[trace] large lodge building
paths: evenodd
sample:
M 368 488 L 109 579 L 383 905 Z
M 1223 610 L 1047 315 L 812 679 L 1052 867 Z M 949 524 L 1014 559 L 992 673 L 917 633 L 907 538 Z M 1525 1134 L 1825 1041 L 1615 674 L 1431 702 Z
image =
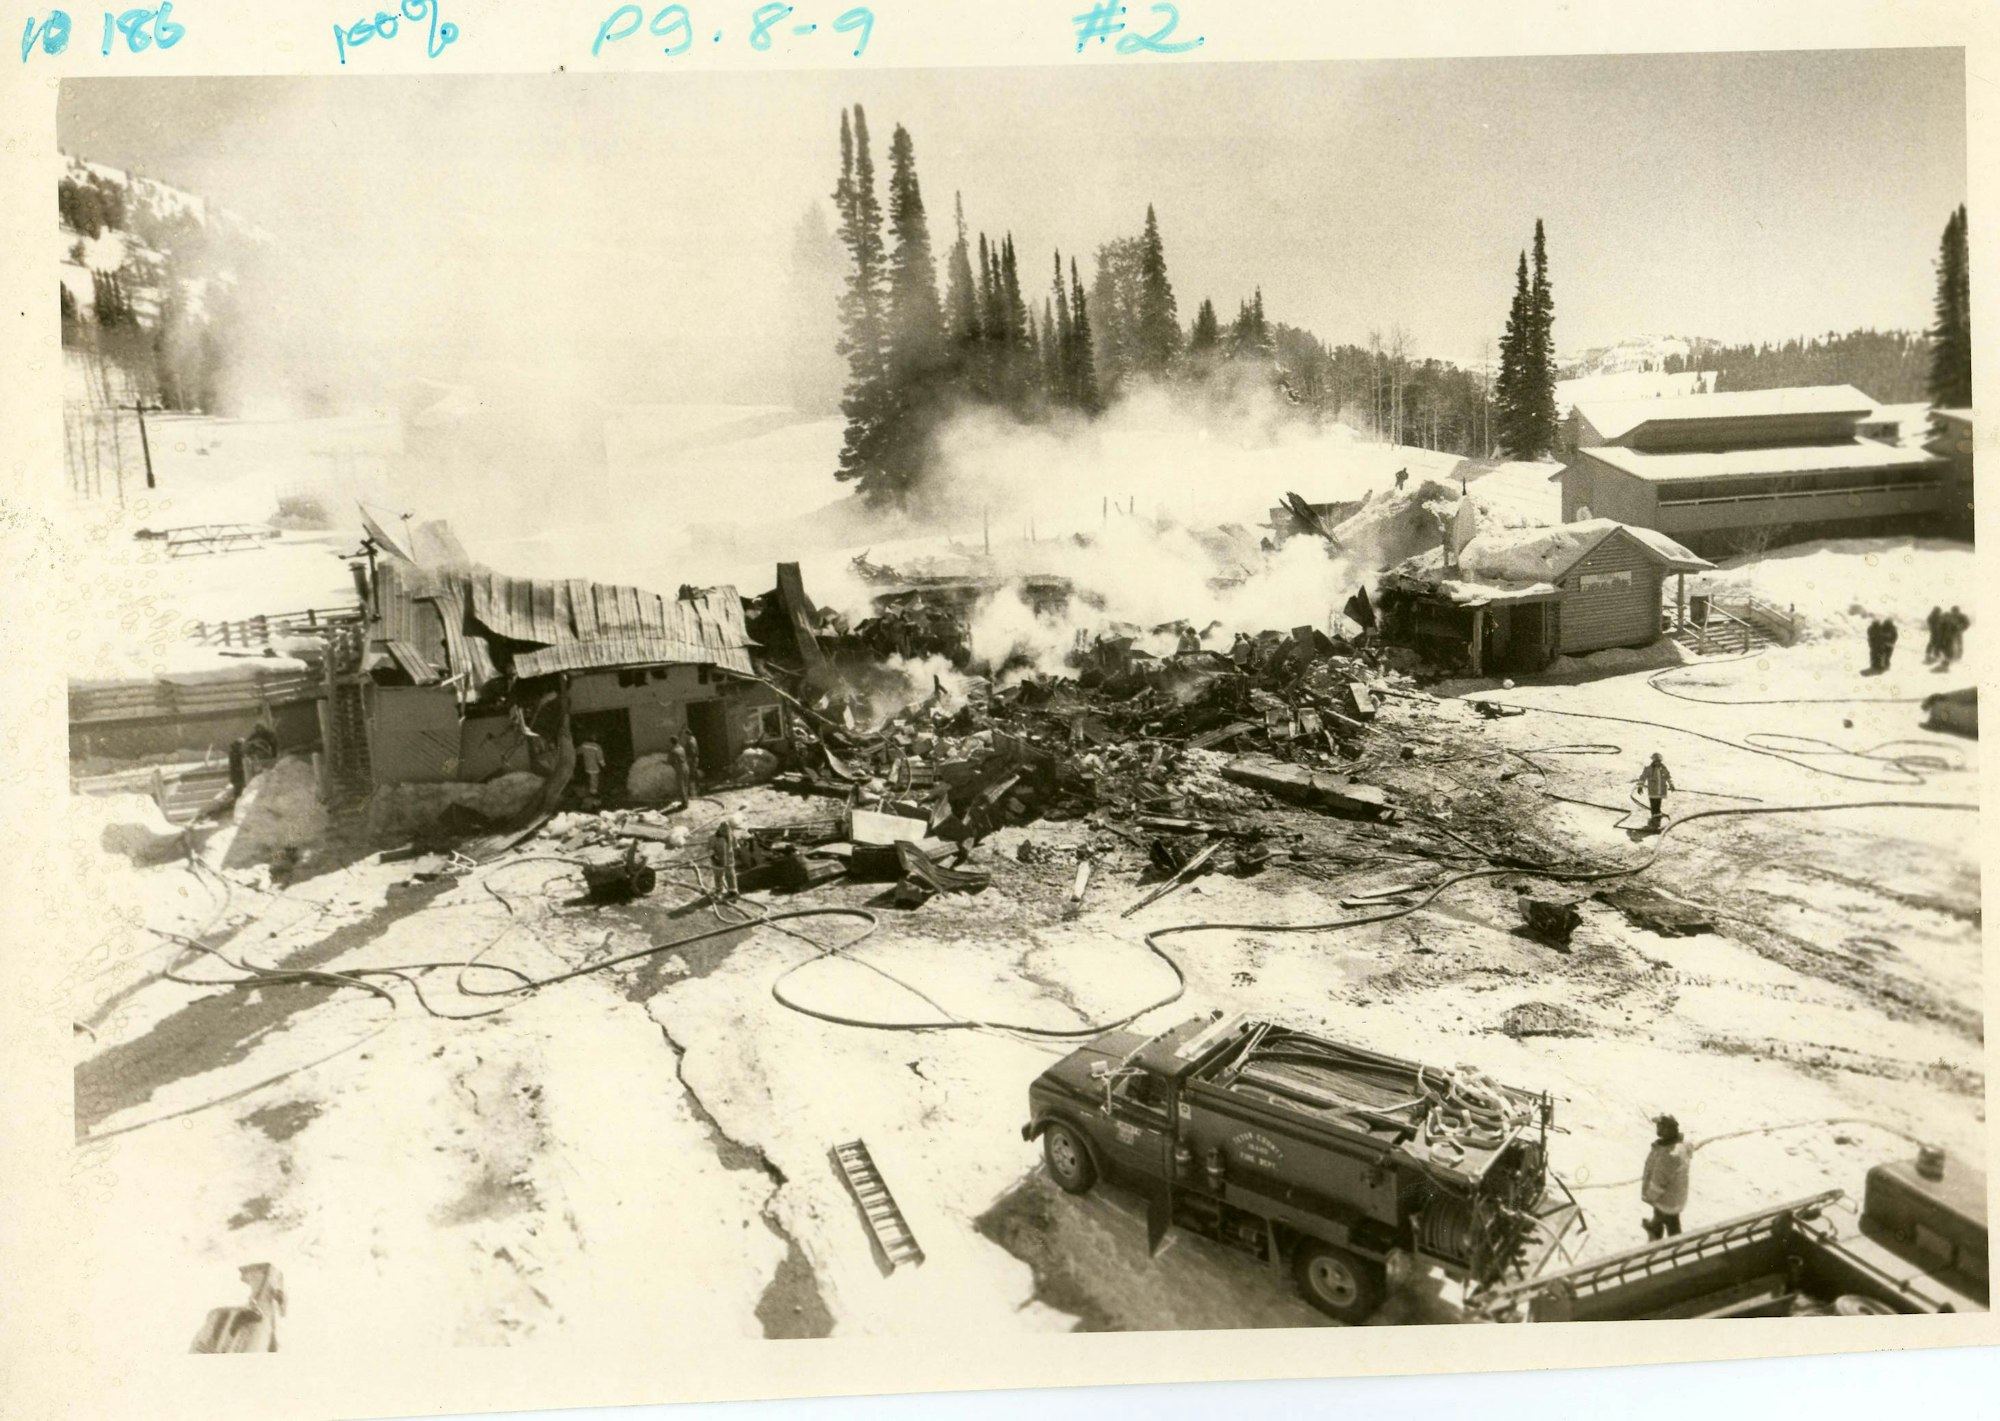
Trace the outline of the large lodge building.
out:
M 1910 441 L 1891 443 L 1862 437 L 1861 426 L 1876 415 L 1877 403 L 1852 386 L 1827 386 L 1629 400 L 1577 402 L 1573 416 L 1574 450 L 1559 474 L 1565 522 L 1604 518 L 1659 531 L 1696 553 L 1712 557 L 1756 546 L 1813 538 L 1970 527 L 1969 473 Z

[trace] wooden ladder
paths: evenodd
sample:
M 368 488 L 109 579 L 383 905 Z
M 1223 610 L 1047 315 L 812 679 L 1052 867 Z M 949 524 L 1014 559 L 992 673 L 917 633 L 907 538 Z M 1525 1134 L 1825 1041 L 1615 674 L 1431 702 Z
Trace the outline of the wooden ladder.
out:
M 833 1159 L 860 1207 L 872 1233 L 892 1269 L 905 1263 L 920 1265 L 926 1259 L 892 1194 L 883 1180 L 864 1142 L 857 1140 L 835 1146 L 832 1152 Z

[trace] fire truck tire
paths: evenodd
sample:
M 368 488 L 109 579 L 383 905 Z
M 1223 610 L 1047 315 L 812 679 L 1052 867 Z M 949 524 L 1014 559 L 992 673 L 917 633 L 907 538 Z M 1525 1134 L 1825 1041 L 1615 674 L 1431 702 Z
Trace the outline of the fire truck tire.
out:
M 1340 1248 L 1314 1241 L 1301 1243 L 1294 1262 L 1295 1276 L 1301 1293 L 1315 1308 L 1340 1322 L 1352 1325 L 1364 1322 L 1380 1307 L 1384 1294 L 1384 1273 L 1380 1266 Z
M 1042 1137 L 1044 1158 L 1050 1175 L 1064 1192 L 1079 1195 L 1088 1192 L 1096 1182 L 1098 1171 L 1088 1147 L 1075 1130 L 1058 1122 L 1048 1125 Z

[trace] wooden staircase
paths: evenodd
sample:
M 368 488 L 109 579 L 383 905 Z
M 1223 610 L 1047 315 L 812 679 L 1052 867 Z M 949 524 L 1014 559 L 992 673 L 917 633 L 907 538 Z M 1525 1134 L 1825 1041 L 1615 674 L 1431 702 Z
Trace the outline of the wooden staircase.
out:
M 365 642 L 359 625 L 335 630 L 327 636 L 325 720 L 325 798 L 336 807 L 363 800 L 372 791 L 372 771 L 360 669 Z
M 1698 625 L 1690 619 L 1682 625 L 1674 626 L 1675 612 L 1672 607 L 1665 609 L 1667 635 L 1697 655 L 1750 655 L 1770 646 L 1792 646 L 1797 640 L 1797 625 L 1794 613 L 1750 596 L 1735 602 L 1709 601 L 1704 622 Z
M 831 1151 L 834 1162 L 860 1207 L 872 1234 L 891 1270 L 903 1264 L 922 1265 L 925 1257 L 863 1141 L 856 1140 L 836 1147 Z

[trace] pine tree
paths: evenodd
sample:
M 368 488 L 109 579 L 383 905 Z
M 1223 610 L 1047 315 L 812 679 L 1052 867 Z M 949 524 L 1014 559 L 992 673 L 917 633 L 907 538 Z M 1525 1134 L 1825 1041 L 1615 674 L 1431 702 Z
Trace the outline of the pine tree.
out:
M 961 363 L 967 358 L 967 352 L 980 339 L 980 328 L 977 290 L 972 270 L 962 200 L 962 196 L 955 196 L 955 239 L 947 260 L 947 288 L 944 306 L 947 339 Z
M 887 269 L 887 353 L 892 381 L 897 384 L 928 378 L 940 365 L 944 344 L 944 320 L 937 290 L 937 276 L 910 135 L 900 124 L 895 127 L 890 148 L 889 227 L 896 244 Z
M 1149 204 L 1141 240 L 1139 301 L 1136 324 L 1137 346 L 1135 368 L 1141 373 L 1157 379 L 1166 377 L 1180 351 L 1180 332 L 1176 305 L 1167 272 L 1162 243 L 1154 208 Z
M 1002 398 L 1018 410 L 1025 402 L 1030 382 L 1031 350 L 1028 314 L 1020 287 L 1016 254 L 1011 234 L 1006 234 L 998 248 L 997 297 L 1001 307 L 1005 337 L 1001 384 Z
M 875 189 L 864 111 L 858 105 L 841 120 L 841 173 L 833 197 L 839 220 L 838 234 L 849 255 L 848 281 L 841 303 L 842 331 L 839 350 L 850 368 L 841 406 L 848 423 L 835 477 L 856 483 L 868 498 L 893 499 L 898 494 L 885 480 L 881 459 L 891 414 L 885 343 L 882 216 Z
M 923 476 L 933 426 L 941 409 L 939 382 L 946 355 L 943 314 L 937 291 L 936 274 L 911 138 L 901 125 L 896 126 L 890 147 L 889 224 L 896 243 L 888 262 L 885 323 L 885 355 L 888 413 L 881 458 L 889 492 L 898 502 L 915 489 Z
M 1558 449 L 1560 436 L 1555 399 L 1555 356 L 1553 336 L 1554 307 L 1549 276 L 1543 221 L 1538 218 L 1535 225 L 1530 309 L 1532 334 L 1524 369 L 1524 428 L 1528 437 L 1528 458 L 1539 457 Z
M 1065 281 L 1059 249 L 1054 253 L 1053 299 L 1055 324 L 1052 330 L 1053 372 L 1050 384 L 1053 401 L 1058 405 L 1074 407 L 1077 403 L 1075 381 L 1075 336 L 1069 290 Z
M 1188 346 L 1189 352 L 1195 355 L 1204 355 L 1215 351 L 1220 345 L 1220 331 L 1212 301 L 1204 297 L 1199 307 L 1191 329 Z
M 1059 404 L 1062 398 L 1063 380 L 1060 358 L 1059 334 L 1053 304 L 1050 298 L 1045 297 L 1042 308 L 1038 356 L 1042 388 L 1048 403 Z
M 1500 347 L 1500 367 L 1493 396 L 1495 431 L 1500 447 L 1512 458 L 1530 457 L 1523 452 L 1531 436 L 1522 423 L 1526 397 L 1524 390 L 1531 337 L 1532 315 L 1527 255 L 1524 250 L 1519 257 L 1515 292 Z
M 1076 408 L 1093 415 L 1103 408 L 1101 391 L 1096 374 L 1092 327 L 1086 297 L 1073 257 L 1070 274 L 1071 282 L 1070 299 L 1073 343 L 1069 363 L 1072 385 L 1072 402 Z
M 1972 402 L 1971 308 L 1969 286 L 1969 233 L 1966 207 L 1962 204 L 1948 221 L 1942 239 L 1937 268 L 1936 324 L 1931 332 L 1930 401 L 1935 408 L 1969 408 Z

